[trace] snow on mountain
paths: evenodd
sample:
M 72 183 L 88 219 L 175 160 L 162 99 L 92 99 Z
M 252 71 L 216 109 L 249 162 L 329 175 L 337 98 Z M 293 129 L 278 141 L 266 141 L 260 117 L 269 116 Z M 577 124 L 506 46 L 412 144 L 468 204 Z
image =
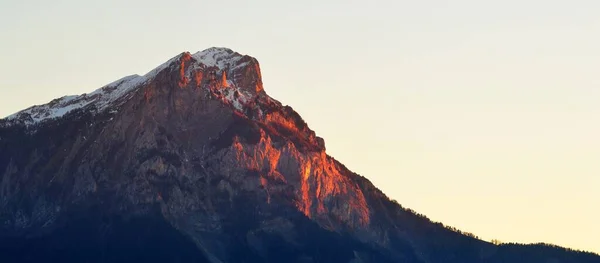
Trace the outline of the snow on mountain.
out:
M 34 106 L 6 117 L 5 120 L 18 122 L 21 121 L 26 125 L 33 125 L 51 119 L 59 118 L 77 109 L 90 108 L 95 108 L 98 112 L 105 109 L 118 99 L 122 97 L 130 91 L 137 87 L 147 79 L 138 75 L 132 75 L 120 79 L 105 86 L 89 94 L 66 96 L 53 100 L 47 104 Z
M 227 48 L 220 48 L 214 47 L 201 51 L 200 51 L 190 56 L 208 67 L 216 66 L 221 70 L 227 68 L 229 68 L 234 65 L 237 67 L 241 67 L 245 65 L 243 64 L 237 65 L 237 62 L 242 59 L 241 55 Z
M 151 80 L 159 73 L 167 68 L 179 59 L 181 55 L 174 57 L 142 76 L 136 75 L 127 76 L 104 86 L 91 93 L 87 94 L 66 96 L 53 100 L 46 104 L 33 106 L 4 118 L 5 123 L 2 125 L 9 125 L 20 123 L 28 126 L 49 120 L 59 118 L 70 112 L 80 109 L 94 110 L 92 112 L 101 112 L 111 106 L 115 106 L 120 102 L 124 102 L 130 97 L 131 91 L 135 90 L 143 84 Z M 236 64 L 243 56 L 229 49 L 213 47 L 196 53 L 190 56 L 197 62 L 193 68 L 208 67 L 216 67 L 220 70 L 240 67 L 244 66 L 248 62 Z M 240 106 L 234 103 L 236 108 L 240 109 Z

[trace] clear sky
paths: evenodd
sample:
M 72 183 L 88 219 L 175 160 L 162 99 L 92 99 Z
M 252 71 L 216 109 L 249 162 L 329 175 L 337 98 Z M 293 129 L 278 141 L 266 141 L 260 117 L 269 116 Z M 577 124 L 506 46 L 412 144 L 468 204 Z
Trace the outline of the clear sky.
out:
M 355 171 L 369 178 L 393 199 L 431 218 L 473 233 L 485 239 L 525 242 L 542 241 L 600 253 L 600 0 L 535 0 L 371 1 L 334 0 L 324 1 L 198 1 L 115 0 L 93 1 L 67 0 L 42 1 L 0 0 L 0 117 L 63 95 L 87 93 L 128 74 L 143 74 L 182 51 L 194 52 L 213 46 L 222 46 L 256 57 L 261 63 L 265 89 L 271 96 L 294 107 L 317 133 L 325 139 L 329 153 Z

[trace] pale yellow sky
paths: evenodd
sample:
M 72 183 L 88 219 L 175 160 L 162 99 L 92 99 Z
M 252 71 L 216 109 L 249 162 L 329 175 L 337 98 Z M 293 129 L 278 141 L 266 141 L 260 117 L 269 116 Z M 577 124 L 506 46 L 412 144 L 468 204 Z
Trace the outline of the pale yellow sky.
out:
M 433 219 L 475 234 L 485 239 L 525 242 L 546 242 L 600 253 L 600 152 L 600 15 L 600 2 L 591 0 L 555 1 L 530 0 L 484 1 L 467 0 L 445 1 L 295 1 L 230 1 L 226 3 L 197 1 L 97 1 L 93 3 L 72 0 L 40 1 L 3 0 L 0 6 L 0 116 L 6 116 L 31 105 L 45 103 L 61 95 L 86 93 L 125 75 L 144 73 L 182 51 L 194 52 L 213 46 L 224 46 L 255 57 L 260 61 L 266 90 L 272 96 L 294 107 L 326 142 L 329 153 L 355 171 L 370 179 L 393 199 Z

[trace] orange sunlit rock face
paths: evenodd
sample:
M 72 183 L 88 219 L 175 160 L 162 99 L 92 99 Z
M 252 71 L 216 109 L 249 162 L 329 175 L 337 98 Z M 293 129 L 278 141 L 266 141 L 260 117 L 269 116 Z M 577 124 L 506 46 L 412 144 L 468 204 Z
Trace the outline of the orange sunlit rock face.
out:
M 251 147 L 244 147 L 241 143 L 239 137 L 234 137 L 233 144 L 233 148 L 235 149 L 237 160 L 249 169 L 264 171 L 268 171 L 263 175 L 269 178 L 285 182 L 285 178 L 277 171 L 277 165 L 278 165 L 281 153 L 278 149 L 274 148 L 270 137 L 265 134 L 264 131 L 261 131 L 261 137 L 259 142 Z
M 279 112 L 273 112 L 265 115 L 263 122 L 271 126 L 279 127 L 284 128 L 290 132 L 297 138 L 302 140 L 305 144 L 309 145 L 313 148 L 324 150 L 324 146 L 319 143 L 315 133 L 310 130 L 306 127 L 300 128 L 298 126 L 292 118 L 284 116 Z
M 226 71 L 223 71 L 221 83 L 221 87 L 227 87 L 229 86 L 227 82 L 227 76 Z
M 242 66 L 234 66 L 228 70 L 228 78 L 234 81 L 237 86 L 249 91 L 255 94 L 262 94 L 264 93 L 259 63 L 254 59 L 249 57 L 245 57 L 238 61 L 238 65 L 244 65 Z
M 301 197 L 300 201 L 297 205 L 300 210 L 308 217 L 312 216 L 311 206 L 312 208 L 312 200 L 310 192 L 310 184 L 309 180 L 311 172 L 311 162 L 302 162 L 300 167 L 301 183 Z
M 194 78 L 196 86 L 199 87 L 201 85 L 203 77 L 203 72 L 199 70 L 198 70 L 194 72 Z
M 332 214 L 339 219 L 343 221 L 356 223 L 362 226 L 368 225 L 370 221 L 369 210 L 364 195 L 359 187 L 340 171 L 337 164 L 323 152 L 309 154 L 311 160 L 305 160 L 305 162 L 310 162 L 310 165 L 305 165 L 300 169 L 303 173 L 302 196 L 303 203 L 298 205 L 307 216 Z M 347 202 L 347 206 L 333 205 L 327 201 L 333 198 L 338 198 Z M 307 167 L 312 168 L 308 172 Z M 308 200 L 304 197 L 308 195 Z M 312 208 L 307 211 L 307 207 Z
M 243 153 L 243 149 L 244 150 L 242 145 L 239 140 L 239 137 L 235 136 L 233 140 L 233 146 L 236 151 L 237 156 L 239 161 L 242 158 L 240 157 Z
M 295 123 L 291 120 L 283 116 L 281 113 L 277 112 L 272 112 L 274 113 L 270 113 L 265 116 L 265 122 L 268 123 L 272 123 L 277 124 L 287 129 L 296 133 L 300 133 Z
M 180 75 L 180 79 L 178 83 L 179 87 L 183 88 L 183 87 L 187 86 L 190 80 L 185 75 L 185 71 L 186 63 L 188 63 L 191 59 L 191 54 L 187 52 L 183 54 L 180 59 L 180 66 L 179 70 Z
M 260 68 L 258 64 L 256 64 L 254 65 L 256 74 L 258 76 L 258 80 L 256 84 L 255 89 L 256 93 L 259 93 L 263 91 L 264 90 L 263 87 L 261 79 L 261 73 Z
M 268 199 L 274 190 L 269 188 L 269 182 L 274 181 L 285 182 L 292 185 L 297 185 L 296 202 L 297 209 L 309 217 L 318 221 L 326 217 L 332 217 L 336 220 L 355 226 L 367 226 L 370 222 L 370 217 L 368 205 L 361 189 L 341 171 L 339 165 L 332 159 L 326 155 L 324 151 L 318 152 L 303 152 L 299 150 L 290 142 L 279 147 L 274 147 L 273 141 L 265 131 L 261 130 L 259 143 L 253 144 L 244 144 L 239 137 L 234 137 L 231 149 L 235 154 L 237 161 L 247 169 L 260 171 L 260 183 L 267 192 Z M 290 169 L 298 172 L 284 174 L 280 171 L 290 171 Z

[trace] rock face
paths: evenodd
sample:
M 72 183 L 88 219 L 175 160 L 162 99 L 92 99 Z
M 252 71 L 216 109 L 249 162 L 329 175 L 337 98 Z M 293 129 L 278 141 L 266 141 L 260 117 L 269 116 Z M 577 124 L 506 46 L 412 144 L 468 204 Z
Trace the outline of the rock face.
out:
M 126 77 L 89 94 L 59 98 L 46 105 L 32 107 L 0 121 L 0 262 L 7 262 L 129 262 L 133 261 L 164 262 L 600 262 L 600 258 L 591 254 L 571 252 L 545 246 L 497 246 L 450 230 L 392 202 L 365 178 L 353 173 L 326 153 L 324 141 L 315 134 L 295 111 L 270 97 L 264 92 L 258 60 L 223 48 L 211 48 L 195 54 L 182 53 L 145 75 Z

